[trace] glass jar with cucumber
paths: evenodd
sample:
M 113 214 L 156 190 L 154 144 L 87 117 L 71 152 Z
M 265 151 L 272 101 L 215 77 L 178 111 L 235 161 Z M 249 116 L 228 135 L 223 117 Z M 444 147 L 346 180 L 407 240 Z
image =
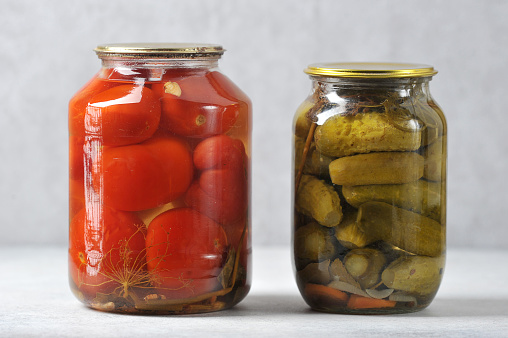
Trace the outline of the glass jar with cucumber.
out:
M 446 122 L 443 113 L 429 93 L 429 81 L 437 73 L 432 66 L 413 64 L 376 63 L 330 63 L 310 65 L 305 71 L 313 81 L 311 93 L 298 109 L 294 121 L 293 171 L 294 175 L 293 214 L 294 265 L 297 284 L 304 299 L 312 309 L 326 312 L 368 314 L 413 312 L 428 307 L 437 292 L 443 273 L 445 258 L 446 210 Z

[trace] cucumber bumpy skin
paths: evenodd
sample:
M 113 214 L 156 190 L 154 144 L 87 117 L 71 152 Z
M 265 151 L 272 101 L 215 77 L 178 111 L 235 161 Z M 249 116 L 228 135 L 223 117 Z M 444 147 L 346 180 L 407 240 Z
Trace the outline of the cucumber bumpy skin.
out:
M 423 176 L 424 164 L 424 158 L 418 154 L 411 152 L 380 152 L 378 153 L 363 154 L 339 158 L 331 162 L 329 166 L 330 176 L 333 183 L 339 185 L 346 185 L 351 186 L 377 184 L 399 184 L 412 182 L 419 179 Z
M 341 222 L 335 229 L 335 236 L 339 243 L 343 246 L 348 249 L 352 249 L 361 248 L 366 246 L 376 241 L 369 236 L 359 229 L 356 223 L 357 215 L 357 210 L 351 211 L 345 213 Z
M 327 156 L 334 157 L 340 157 L 363 153 L 367 153 L 375 151 L 413 151 L 418 149 L 421 144 L 421 130 L 417 128 L 415 122 L 415 129 L 400 129 L 393 125 L 386 117 L 376 112 L 353 115 L 334 115 L 327 119 L 322 125 L 317 127 L 314 136 L 317 150 Z
M 375 201 L 388 203 L 404 209 L 416 212 L 440 222 L 441 220 L 441 184 L 438 182 L 429 182 L 425 180 L 418 180 L 418 181 L 402 184 L 349 186 L 342 186 L 342 193 L 345 200 L 351 205 L 358 208 L 364 203 L 371 201 Z
M 392 262 L 383 272 L 381 276 L 381 280 L 387 287 L 422 296 L 430 295 L 436 292 L 440 284 L 442 273 L 444 266 L 444 257 L 407 256 L 403 256 Z
M 305 215 L 313 217 L 319 224 L 328 227 L 334 227 L 340 223 L 343 215 L 339 196 L 333 187 L 318 179 L 310 175 L 303 175 L 296 196 L 296 202 L 295 204 L 297 211 Z
M 381 240 L 414 254 L 418 255 L 435 257 L 439 256 L 443 253 L 445 246 L 445 230 L 440 223 L 419 214 L 415 213 L 381 202 L 368 202 L 361 205 L 358 211 L 357 223 L 360 229 L 374 238 Z

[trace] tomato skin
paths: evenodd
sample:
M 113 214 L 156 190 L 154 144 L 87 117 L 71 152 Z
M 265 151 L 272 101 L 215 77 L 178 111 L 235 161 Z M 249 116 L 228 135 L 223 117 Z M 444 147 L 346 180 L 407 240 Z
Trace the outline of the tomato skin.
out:
M 217 278 L 220 273 L 226 257 L 228 243 L 224 229 L 211 219 L 190 208 L 179 208 L 164 212 L 155 218 L 148 227 L 146 239 L 146 254 L 148 271 L 156 276 L 155 280 L 158 293 L 163 294 L 172 299 L 179 299 L 188 298 L 213 291 L 220 286 Z
M 72 220 L 75 215 L 85 206 L 85 194 L 84 183 L 83 179 L 79 180 L 69 179 L 69 219 Z
M 84 149 L 83 151 L 84 144 L 84 140 L 85 139 L 70 135 L 69 138 L 69 177 L 72 179 L 83 179 L 84 171 Z
M 228 136 L 218 135 L 204 140 L 195 148 L 193 158 L 195 166 L 202 171 L 197 182 L 193 183 L 186 195 L 185 200 L 188 205 L 211 218 L 221 224 L 225 225 L 233 223 L 244 217 L 248 206 L 247 160 L 243 143 Z
M 181 139 L 174 137 L 157 137 L 137 145 L 109 148 L 103 151 L 103 170 L 94 176 L 94 187 L 97 192 L 103 189 L 105 204 L 120 210 L 135 211 L 150 209 L 177 199 L 185 193 L 191 182 L 193 174 L 192 158 L 187 144 Z
M 104 203 L 119 210 L 136 211 L 151 208 L 163 203 L 166 198 L 166 193 L 165 188 L 169 186 L 169 177 L 165 175 L 165 172 L 160 161 L 151 154 L 146 147 L 139 145 L 112 148 L 104 150 L 103 159 L 104 167 L 102 184 L 104 195 Z M 96 192 L 100 192 L 100 174 L 94 177 L 94 188 Z
M 220 135 L 208 138 L 199 143 L 194 150 L 193 159 L 195 165 L 197 169 L 202 170 L 213 168 L 223 169 L 228 168 L 228 169 L 243 168 L 245 167 L 245 149 L 244 145 L 241 141 L 225 135 Z
M 86 109 L 84 121 L 84 132 L 88 135 L 96 136 L 102 140 L 104 146 L 119 146 L 139 143 L 151 137 L 158 128 L 160 119 L 160 102 L 151 89 L 145 87 L 140 85 L 128 84 L 116 86 L 106 90 L 92 97 Z
M 161 100 L 162 106 L 161 125 L 171 132 L 181 136 L 198 137 L 208 137 L 213 135 L 222 134 L 230 130 L 235 123 L 240 113 L 239 106 L 239 102 L 232 97 L 224 95 L 224 91 L 211 79 L 209 73 L 205 76 L 192 76 L 179 80 L 175 81 L 180 88 L 181 92 L 180 96 L 162 91 L 163 95 Z
M 97 74 L 86 84 L 84 85 L 76 95 L 72 97 L 69 103 L 69 114 L 68 118 L 69 126 L 69 135 L 84 139 L 85 131 L 84 121 L 87 106 L 92 97 L 103 91 L 115 86 L 115 82 L 110 82 L 99 78 L 99 74 Z
M 129 278 L 128 273 L 138 269 L 143 270 L 146 264 L 144 259 L 145 241 L 143 223 L 138 217 L 131 213 L 119 211 L 105 207 L 97 214 L 88 213 L 85 208 L 78 212 L 71 221 L 70 229 L 69 267 L 71 277 L 74 283 L 86 297 L 93 298 L 97 292 L 104 293 L 110 293 L 122 286 L 123 279 Z
M 240 114 L 249 114 L 249 106 L 251 106 L 251 101 L 243 91 L 232 81 L 225 75 L 223 73 L 216 71 L 212 71 L 206 75 L 212 85 L 217 91 L 220 95 L 233 101 L 238 102 L 238 107 L 240 111 Z
M 139 143 L 151 137 L 158 128 L 160 120 L 160 102 L 151 89 L 140 85 L 130 84 L 120 85 L 116 82 L 100 79 L 96 77 L 85 86 L 76 96 L 71 99 L 69 106 L 69 134 L 83 139 L 87 136 L 99 137 L 105 146 L 118 146 Z

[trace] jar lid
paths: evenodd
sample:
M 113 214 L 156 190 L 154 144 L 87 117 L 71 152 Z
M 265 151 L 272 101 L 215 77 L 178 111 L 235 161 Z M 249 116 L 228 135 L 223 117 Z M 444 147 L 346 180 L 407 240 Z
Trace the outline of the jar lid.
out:
M 94 50 L 100 58 L 109 56 L 145 58 L 188 58 L 221 56 L 225 51 L 222 46 L 211 44 L 185 43 L 119 43 L 117 44 L 107 44 L 97 46 Z
M 351 62 L 349 63 L 323 63 L 311 64 L 305 69 L 305 73 L 312 75 L 333 77 L 354 78 L 391 78 L 414 77 L 426 77 L 435 75 L 438 72 L 431 66 L 423 64 L 399 63 L 373 63 Z

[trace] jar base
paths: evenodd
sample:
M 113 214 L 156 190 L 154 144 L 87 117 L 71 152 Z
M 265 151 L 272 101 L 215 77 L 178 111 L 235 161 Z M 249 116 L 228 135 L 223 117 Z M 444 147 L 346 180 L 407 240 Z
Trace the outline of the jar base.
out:
M 335 314 L 354 315 L 382 315 L 401 314 L 405 314 L 419 312 L 425 309 L 428 305 L 413 307 L 387 308 L 367 309 L 358 309 L 358 310 L 346 308 L 333 308 L 311 307 L 312 310 L 318 312 Z
M 73 285 L 71 283 L 71 288 L 74 294 L 83 304 L 92 309 L 103 312 L 136 315 L 176 315 L 199 314 L 220 311 L 230 309 L 244 299 L 250 290 L 250 285 L 237 286 L 228 293 L 221 295 L 214 295 L 212 292 L 209 297 L 204 296 L 188 299 L 167 299 L 163 296 L 156 294 L 149 294 L 142 298 L 137 297 L 134 292 L 124 297 L 111 294 L 96 294 L 94 298 L 87 297 Z

